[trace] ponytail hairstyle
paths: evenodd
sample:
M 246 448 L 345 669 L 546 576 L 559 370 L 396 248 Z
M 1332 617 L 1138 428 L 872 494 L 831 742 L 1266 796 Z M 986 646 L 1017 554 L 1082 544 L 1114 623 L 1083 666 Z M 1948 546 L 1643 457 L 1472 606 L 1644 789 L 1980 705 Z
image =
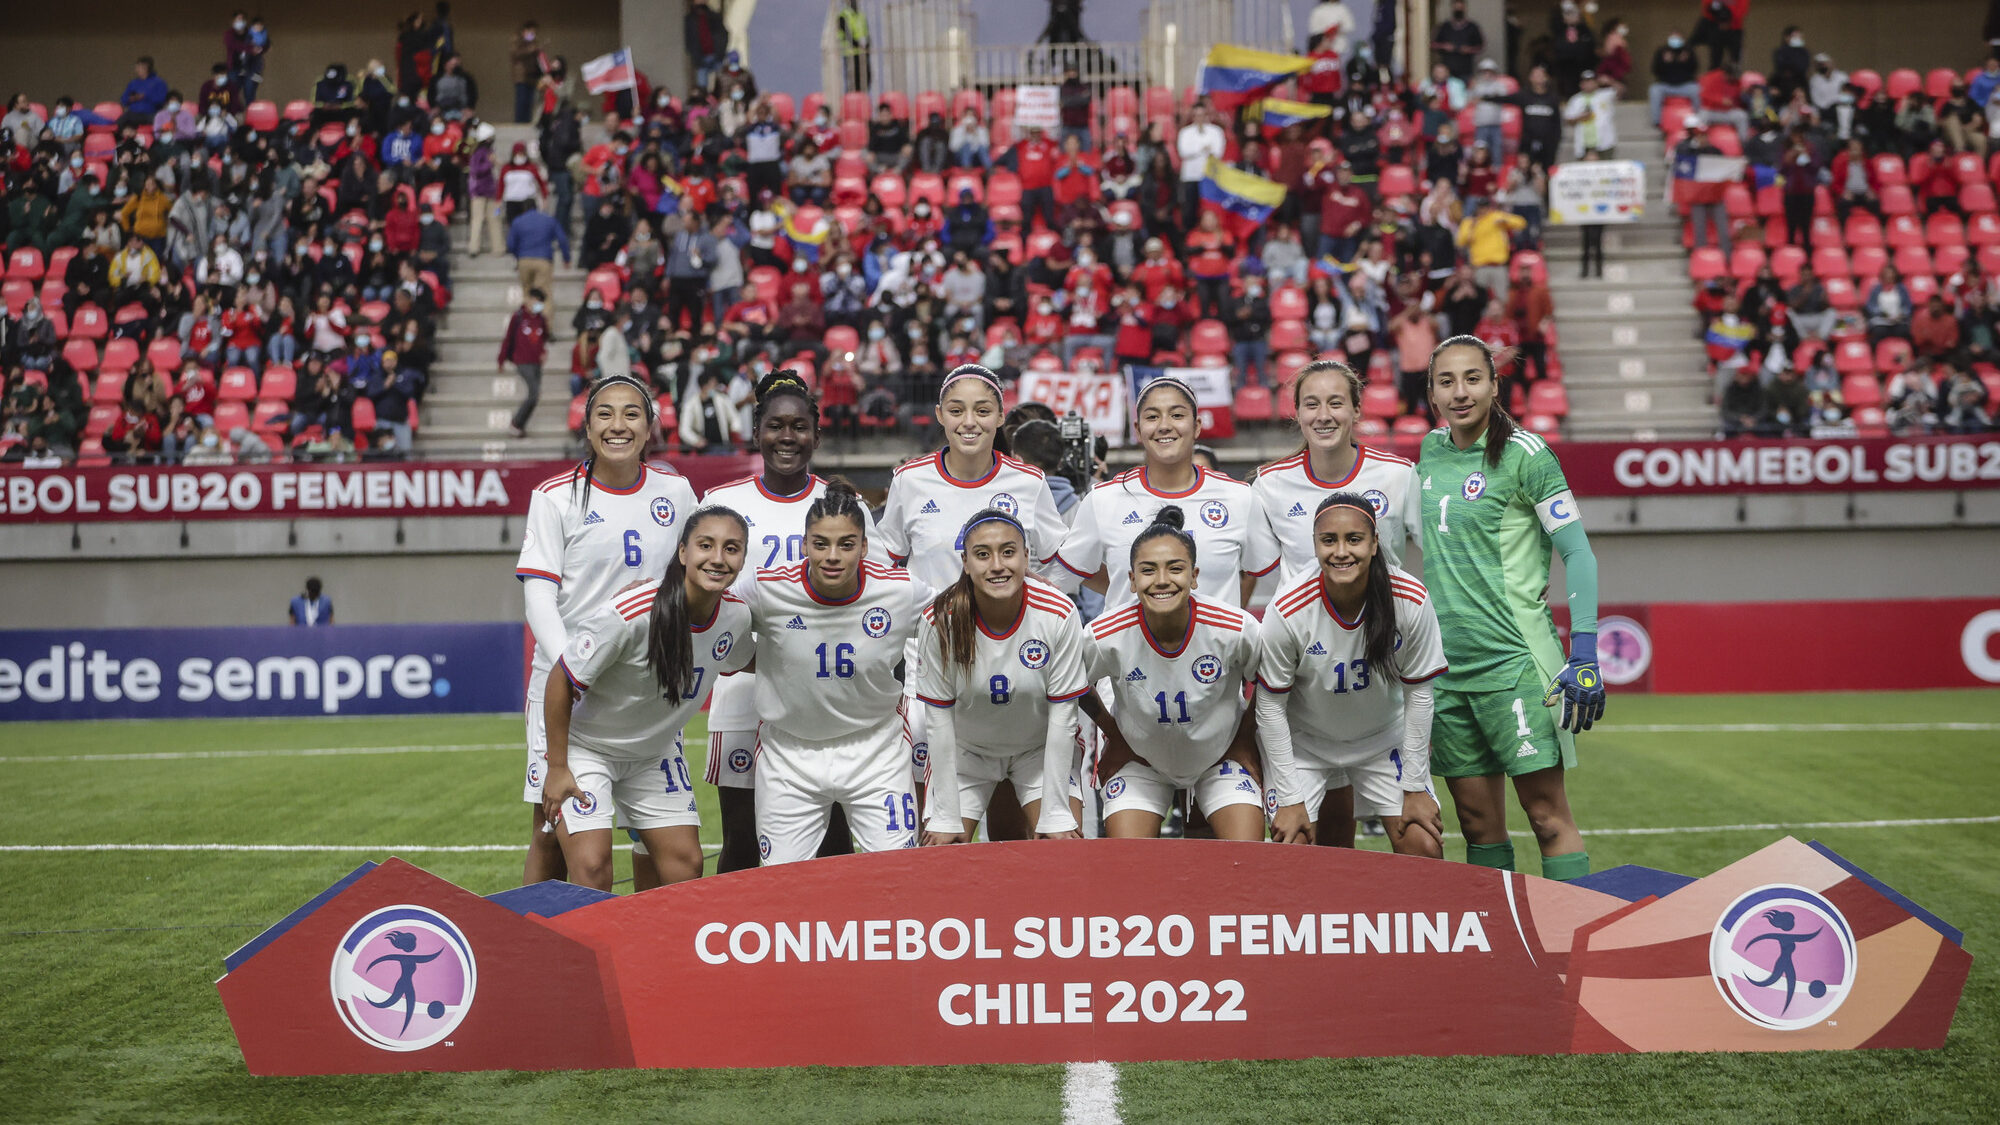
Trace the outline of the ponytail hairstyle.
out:
M 807 511 L 804 526 L 809 532 L 813 525 L 823 519 L 837 517 L 849 518 L 863 531 L 864 539 L 868 523 L 866 513 L 855 486 L 845 477 L 837 476 L 829 480 L 822 496 L 812 502 Z
M 1177 505 L 1170 504 L 1161 508 L 1155 515 L 1152 522 L 1136 536 L 1131 545 L 1128 561 L 1128 565 L 1135 563 L 1138 550 L 1150 540 L 1162 537 L 1173 537 L 1185 547 L 1190 563 L 1196 562 L 1196 545 L 1193 536 L 1184 530 L 1185 514 Z
M 1397 642 L 1395 614 L 1393 603 L 1394 591 L 1387 560 L 1380 550 L 1376 511 L 1368 499 L 1352 492 L 1337 492 L 1326 496 L 1314 511 L 1315 543 L 1317 518 L 1329 509 L 1339 507 L 1355 509 L 1365 516 L 1371 535 L 1377 537 L 1377 550 L 1371 562 L 1363 600 L 1364 643 L 1366 658 L 1371 664 L 1386 671 L 1390 668 Z
M 998 378 L 990 369 L 976 363 L 966 363 L 954 368 L 943 380 L 939 387 L 936 398 L 941 405 L 946 392 L 954 383 L 963 379 L 971 379 L 986 386 L 992 394 L 996 405 L 1003 413 L 1002 423 L 996 427 L 993 437 L 996 453 L 1012 455 L 1010 435 L 1010 427 L 1005 424 L 1005 400 Z
M 743 516 L 728 507 L 715 505 L 696 509 L 687 519 L 676 550 L 656 591 L 650 611 L 647 648 L 648 664 L 661 690 L 669 700 L 683 700 L 696 690 L 690 616 L 685 591 L 686 568 L 680 556 L 702 523 L 721 518 L 735 523 L 747 540 L 749 526 Z
M 619 374 L 601 378 L 591 386 L 585 400 L 583 415 L 586 453 L 580 465 L 581 475 L 571 486 L 572 496 L 580 483 L 583 491 L 579 509 L 587 509 L 594 484 L 595 450 L 588 441 L 590 420 L 594 406 L 600 395 L 613 386 L 628 386 L 639 394 L 646 416 L 649 438 L 656 424 L 657 405 L 647 385 L 631 375 Z
M 1449 347 L 1468 347 L 1476 349 L 1483 356 L 1489 379 L 1495 383 L 1495 396 L 1489 415 L 1484 458 L 1489 468 L 1497 467 L 1505 453 L 1508 440 L 1520 427 L 1503 408 L 1498 383 L 1498 366 L 1513 361 L 1513 349 L 1495 349 L 1479 338 L 1471 335 L 1457 335 L 1444 340 L 1434 348 L 1427 365 L 1427 398 L 1429 393 L 1429 381 L 1434 375 L 1438 356 Z
M 817 435 L 819 427 L 819 400 L 807 382 L 794 368 L 781 368 L 770 372 L 757 382 L 754 392 L 756 401 L 753 413 L 753 428 L 761 427 L 770 403 L 780 396 L 791 395 L 806 403 L 812 421 L 813 431 Z
M 940 634 L 941 650 L 946 661 L 970 669 L 975 658 L 975 621 L 977 616 L 972 576 L 962 570 L 960 577 L 941 591 L 931 603 L 932 623 Z M 968 536 L 977 526 L 990 522 L 1003 523 L 1013 528 L 1025 547 L 1025 531 L 1016 517 L 1002 510 L 988 507 L 974 514 L 962 527 L 957 540 L 957 548 L 963 553 Z

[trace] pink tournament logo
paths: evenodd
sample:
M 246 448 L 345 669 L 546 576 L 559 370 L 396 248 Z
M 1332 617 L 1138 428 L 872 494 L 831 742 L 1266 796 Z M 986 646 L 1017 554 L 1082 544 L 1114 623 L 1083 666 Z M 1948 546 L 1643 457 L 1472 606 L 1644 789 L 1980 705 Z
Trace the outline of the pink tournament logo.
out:
M 351 926 L 336 950 L 331 967 L 331 993 L 342 1020 L 355 1035 L 371 1045 L 389 1051 L 416 1051 L 443 1041 L 459 1026 L 472 1005 L 476 984 L 476 962 L 469 944 L 457 925 L 432 909 L 411 905 L 397 905 L 378 909 Z
M 1795 1030 L 1819 1025 L 1834 1013 L 1852 990 L 1858 968 L 1856 944 L 1851 927 L 1837 909 L 1823 896 L 1796 886 L 1772 885 L 1755 888 L 1738 898 L 1722 915 L 1712 933 L 1710 955 L 1712 975 L 1726 1002 L 1747 1020 L 1777 1030 Z

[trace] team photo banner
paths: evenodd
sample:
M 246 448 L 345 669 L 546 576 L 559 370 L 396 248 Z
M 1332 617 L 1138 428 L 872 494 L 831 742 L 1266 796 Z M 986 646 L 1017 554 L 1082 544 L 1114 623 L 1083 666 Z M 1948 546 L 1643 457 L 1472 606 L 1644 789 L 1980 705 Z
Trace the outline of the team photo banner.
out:
M 0 524 L 366 517 L 438 517 L 524 514 L 535 486 L 576 466 L 576 461 L 544 462 L 412 462 L 393 464 L 292 464 L 206 467 L 176 466 L 68 467 L 50 470 L 0 469 Z M 697 492 L 756 470 L 757 459 L 749 456 L 684 457 L 673 465 L 687 476 Z
M 486 713 L 517 711 L 523 704 L 524 629 L 517 623 L 364 625 L 0 631 L 0 721 Z
M 1822 846 L 1785 838 L 1703 879 L 1626 865 L 1565 884 L 1471 865 L 1364 850 L 1182 840 L 1042 841 L 899 850 L 734 872 L 622 897 L 551 882 L 481 897 L 398 860 L 363 867 L 228 957 L 217 986 L 250 1072 L 265 1075 L 502 1069 L 942 1064 L 1942 1047 L 1971 963 L 1960 932 Z

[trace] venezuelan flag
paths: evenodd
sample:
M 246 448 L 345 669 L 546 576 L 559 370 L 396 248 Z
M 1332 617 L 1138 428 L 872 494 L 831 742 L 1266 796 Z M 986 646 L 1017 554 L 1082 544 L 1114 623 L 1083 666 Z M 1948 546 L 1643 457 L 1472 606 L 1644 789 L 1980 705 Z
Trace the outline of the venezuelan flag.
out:
M 796 254 L 804 257 L 807 261 L 817 263 L 829 236 L 829 227 L 823 217 L 816 218 L 809 224 L 801 221 L 796 209 L 788 200 L 777 200 L 772 203 L 772 210 L 780 220 L 781 232 Z
M 1222 224 L 1235 240 L 1241 242 L 1268 220 L 1273 211 L 1283 202 L 1286 192 L 1282 186 L 1264 178 L 1231 167 L 1211 158 L 1200 186 L 1201 208 L 1217 213 Z
M 1336 259 L 1330 253 L 1315 259 L 1309 267 L 1309 273 L 1313 276 L 1325 276 L 1338 281 L 1358 268 L 1355 262 Z
M 1228 112 L 1309 68 L 1310 58 L 1219 44 L 1212 47 L 1205 58 L 1197 86 L 1218 109 Z
M 1274 98 L 1266 98 L 1251 105 L 1250 109 L 1251 119 L 1259 123 L 1267 138 L 1274 136 L 1285 127 L 1292 125 L 1303 125 L 1314 121 L 1330 118 L 1332 111 L 1330 106 L 1297 102 Z
M 683 181 L 673 176 L 661 176 L 660 181 L 662 191 L 655 209 L 659 215 L 679 214 L 686 191 Z

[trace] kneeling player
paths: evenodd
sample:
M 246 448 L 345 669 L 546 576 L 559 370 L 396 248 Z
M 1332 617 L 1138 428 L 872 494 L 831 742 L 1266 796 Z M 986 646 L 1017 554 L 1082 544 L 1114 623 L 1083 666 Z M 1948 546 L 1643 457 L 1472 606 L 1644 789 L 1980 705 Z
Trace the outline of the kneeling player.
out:
M 1447 670 L 1438 623 L 1423 586 L 1381 556 L 1373 506 L 1357 493 L 1334 493 L 1319 503 L 1312 528 L 1318 568 L 1284 584 L 1272 601 L 1261 628 L 1256 719 L 1269 771 L 1266 781 L 1272 808 L 1302 800 L 1315 820 L 1327 789 L 1353 784 L 1356 815 L 1379 816 L 1396 852 L 1442 858 L 1440 808 L 1429 786 L 1430 731 L 1433 708 L 1430 681 Z
M 1256 674 L 1257 622 L 1248 612 L 1192 595 L 1198 577 L 1195 542 L 1182 528 L 1182 510 L 1168 504 L 1131 544 L 1129 576 L 1137 602 L 1091 623 L 1090 675 L 1111 681 L 1116 719 L 1091 695 L 1082 704 L 1105 735 L 1105 747 L 1098 766 L 1108 837 L 1157 837 L 1177 788 L 1186 788 L 1221 839 L 1263 840 L 1266 828 L 1252 713 L 1243 705 L 1243 684 Z M 1302 803 L 1278 810 L 1278 839 L 1310 841 L 1312 832 Z
M 614 813 L 638 832 L 665 884 L 699 877 L 703 865 L 696 800 L 679 738 L 684 723 L 703 705 L 717 678 L 746 665 L 751 657 L 749 608 L 728 590 L 742 568 L 748 533 L 743 517 L 726 508 L 706 508 L 688 517 L 674 558 L 662 579 L 641 581 L 625 588 L 577 624 L 547 682 L 545 705 L 549 769 L 543 792 L 547 820 L 557 826 L 571 882 L 608 891 L 612 886 L 611 841 Z
M 760 858 L 767 866 L 812 858 L 825 836 L 832 808 L 843 808 L 858 851 L 916 846 L 918 822 L 897 667 L 903 660 L 905 642 L 918 634 L 929 593 L 906 572 L 863 560 L 868 546 L 867 517 L 852 486 L 836 478 L 807 511 L 804 534 L 805 561 L 781 570 L 761 570 L 746 595 L 758 637 L 757 711 L 761 718 L 755 769 L 755 804 Z
M 1053 586 L 1026 574 L 1031 562 L 1023 526 L 1015 516 L 991 507 L 975 514 L 958 533 L 963 573 L 925 611 L 927 625 L 919 637 L 917 698 L 930 710 L 925 844 L 963 843 L 973 834 L 1000 780 L 1010 780 L 1028 819 L 1040 836 L 1080 838 L 1081 793 L 1071 793 L 1077 761 L 1076 701 L 1090 690 L 1083 668 L 1084 628 L 1075 606 Z

